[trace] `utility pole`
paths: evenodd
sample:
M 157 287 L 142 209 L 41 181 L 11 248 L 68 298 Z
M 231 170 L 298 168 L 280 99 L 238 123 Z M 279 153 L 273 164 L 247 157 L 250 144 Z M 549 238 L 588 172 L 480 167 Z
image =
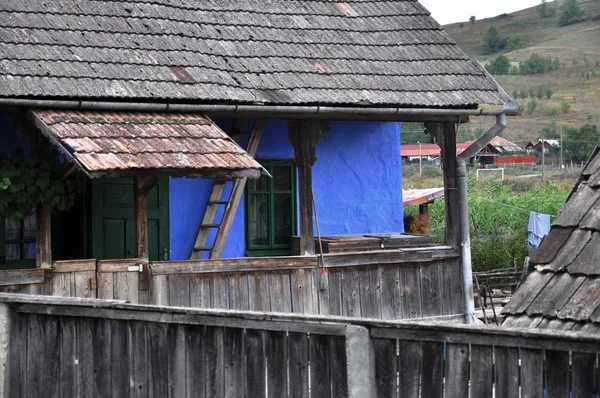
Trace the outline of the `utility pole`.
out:
M 419 170 L 420 178 L 422 178 L 422 145 L 419 141 Z
M 544 180 L 545 170 L 545 141 L 542 134 L 541 142 L 542 146 L 542 180 Z
M 560 131 L 560 169 L 562 172 L 563 166 L 563 130 L 561 126 Z

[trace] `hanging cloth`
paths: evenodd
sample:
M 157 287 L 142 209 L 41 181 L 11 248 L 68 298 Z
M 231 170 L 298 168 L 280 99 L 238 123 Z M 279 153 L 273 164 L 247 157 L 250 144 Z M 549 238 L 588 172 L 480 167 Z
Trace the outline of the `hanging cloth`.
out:
M 543 238 L 549 233 L 551 226 L 551 222 L 550 215 L 534 212 L 530 212 L 529 220 L 527 229 L 528 235 L 528 245 L 531 250 L 535 250 L 540 244 Z

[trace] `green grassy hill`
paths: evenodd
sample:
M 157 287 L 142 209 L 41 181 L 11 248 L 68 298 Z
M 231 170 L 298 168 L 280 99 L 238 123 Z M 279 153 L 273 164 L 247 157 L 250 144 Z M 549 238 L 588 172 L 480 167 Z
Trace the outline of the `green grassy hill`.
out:
M 530 115 L 526 110 L 531 98 L 517 100 L 524 110 L 523 115 L 509 119 L 509 128 L 501 135 L 523 146 L 527 141 L 538 138 L 542 128 L 554 120 L 559 124 L 579 126 L 587 122 L 600 123 L 600 0 L 579 0 L 580 7 L 585 13 L 586 21 L 563 27 L 558 26 L 559 7 L 555 17 L 543 19 L 539 16 L 537 7 L 478 21 L 451 24 L 444 27 L 469 56 L 485 64 L 502 54 L 508 57 L 512 65 L 516 65 L 535 52 L 542 57 L 559 58 L 561 65 L 559 69 L 542 74 L 530 75 L 507 75 L 495 77 L 509 95 L 542 85 L 552 90 L 554 95 L 549 99 L 536 100 L 536 107 Z M 526 43 L 526 48 L 511 52 L 502 51 L 494 54 L 486 54 L 485 37 L 490 26 L 495 26 L 503 39 L 516 35 L 522 36 Z M 486 130 L 494 121 L 475 117 L 470 128 L 482 127 Z M 570 104 L 568 113 L 564 113 L 565 108 L 564 103 Z M 549 2 L 548 6 L 553 6 L 555 2 Z

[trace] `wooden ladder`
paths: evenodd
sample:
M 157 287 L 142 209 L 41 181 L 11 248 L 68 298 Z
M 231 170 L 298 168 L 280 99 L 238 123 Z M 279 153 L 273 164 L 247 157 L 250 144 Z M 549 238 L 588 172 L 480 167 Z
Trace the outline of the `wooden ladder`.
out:
M 247 178 L 242 178 L 233 180 L 233 187 L 227 199 L 222 199 L 223 194 L 227 183 L 232 180 L 222 179 L 215 179 L 212 188 L 190 257 L 190 260 L 200 260 L 204 252 L 209 252 L 209 259 L 217 259 L 221 257 L 223 251 L 246 185 Z M 265 119 L 256 119 L 250 135 L 246 150 L 247 153 L 254 158 L 265 124 Z M 220 221 L 215 221 L 219 208 L 225 206 L 224 212 Z M 216 235 L 211 246 L 209 243 L 209 236 L 211 232 L 216 230 Z

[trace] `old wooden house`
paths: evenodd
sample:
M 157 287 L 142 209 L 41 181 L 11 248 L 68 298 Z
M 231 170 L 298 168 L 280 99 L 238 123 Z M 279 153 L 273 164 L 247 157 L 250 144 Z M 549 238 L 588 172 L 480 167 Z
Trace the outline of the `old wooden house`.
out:
M 0 91 L 2 151 L 17 147 L 54 147 L 61 151 L 66 165 L 65 175 L 80 176 L 83 187 L 71 210 L 51 214 L 50 203 L 40 203 L 25 220 L 3 222 L 4 268 L 36 263 L 38 269 L 1 272 L 2 290 L 70 296 L 125 299 L 135 303 L 341 315 L 396 319 L 407 318 L 472 319 L 472 304 L 465 162 L 506 126 L 506 117 L 517 113 L 510 98 L 480 65 L 470 60 L 417 1 L 313 2 L 213 1 L 139 2 L 50 0 L 43 3 L 20 1 L 2 2 L 0 13 L 1 44 Z M 403 234 L 399 126 L 402 121 L 422 122 L 443 152 L 447 229 L 443 245 L 435 245 L 426 237 Z M 456 126 L 476 116 L 495 116 L 496 124 L 457 158 Z

